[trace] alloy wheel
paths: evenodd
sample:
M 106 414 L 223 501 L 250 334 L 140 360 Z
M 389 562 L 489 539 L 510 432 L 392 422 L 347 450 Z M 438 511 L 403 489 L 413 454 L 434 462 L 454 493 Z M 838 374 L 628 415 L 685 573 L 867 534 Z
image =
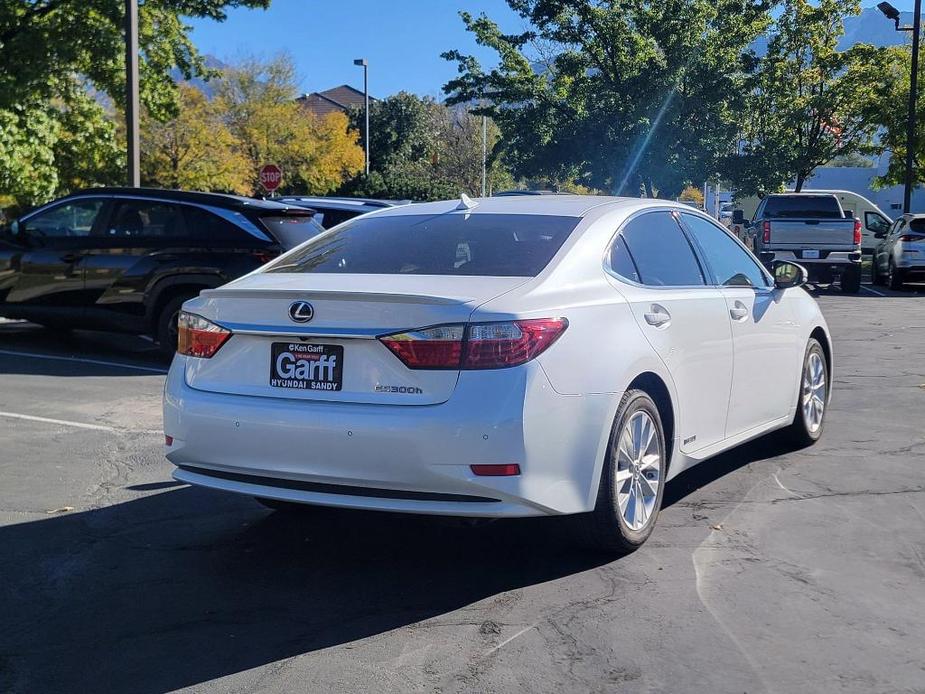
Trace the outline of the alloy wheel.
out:
M 804 368 L 802 394 L 802 406 L 804 419 L 808 432 L 815 433 L 821 427 L 826 404 L 826 377 L 825 368 L 822 357 L 816 352 L 811 352 Z
M 627 526 L 634 531 L 638 531 L 645 527 L 654 514 L 661 477 L 662 446 L 655 423 L 646 411 L 637 411 L 631 415 L 624 425 L 619 438 L 617 454 L 616 477 L 617 498 L 620 511 Z

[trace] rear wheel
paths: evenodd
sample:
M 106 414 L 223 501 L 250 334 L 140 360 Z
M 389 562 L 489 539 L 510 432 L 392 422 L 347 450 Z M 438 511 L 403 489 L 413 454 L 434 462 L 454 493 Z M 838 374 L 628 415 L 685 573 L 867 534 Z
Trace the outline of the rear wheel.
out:
M 643 544 L 652 532 L 661 506 L 667 466 L 665 436 L 658 409 L 649 395 L 642 390 L 629 390 L 622 399 L 614 423 L 594 511 L 580 517 L 582 541 L 593 548 L 610 553 L 625 554 L 633 551 Z
M 897 290 L 902 290 L 904 287 L 904 274 L 902 270 L 896 267 L 891 257 L 889 263 L 887 281 L 890 289 Z
M 800 447 L 812 445 L 820 438 L 824 425 L 828 402 L 829 383 L 826 357 L 821 345 L 815 338 L 811 338 L 808 343 L 804 358 L 800 392 L 794 419 L 787 431 L 787 435 L 794 444 Z
M 846 293 L 855 293 L 859 292 L 861 285 L 861 265 L 852 265 L 843 272 L 840 278 L 840 283 L 842 291 Z

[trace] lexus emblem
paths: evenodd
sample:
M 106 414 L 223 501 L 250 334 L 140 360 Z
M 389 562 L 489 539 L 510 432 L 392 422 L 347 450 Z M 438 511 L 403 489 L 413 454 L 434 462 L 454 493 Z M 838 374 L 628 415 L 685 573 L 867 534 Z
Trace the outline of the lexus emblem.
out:
M 291 304 L 288 311 L 290 319 L 295 322 L 302 323 L 310 322 L 314 315 L 314 310 L 312 305 L 306 301 L 296 301 Z

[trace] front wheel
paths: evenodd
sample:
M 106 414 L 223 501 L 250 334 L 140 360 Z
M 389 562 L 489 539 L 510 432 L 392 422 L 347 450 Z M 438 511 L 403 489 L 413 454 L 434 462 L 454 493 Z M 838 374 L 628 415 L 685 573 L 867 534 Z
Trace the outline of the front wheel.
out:
M 883 276 L 880 274 L 877 259 L 875 253 L 871 262 L 871 283 L 876 286 L 882 286 L 884 282 Z
M 657 407 L 649 395 L 641 390 L 629 390 L 623 396 L 615 418 L 594 511 L 581 517 L 582 541 L 594 549 L 617 554 L 628 554 L 643 544 L 652 532 L 661 506 L 667 466 L 665 435 Z
M 805 447 L 813 444 L 820 438 L 823 430 L 828 403 L 829 379 L 826 356 L 819 341 L 810 337 L 805 353 L 803 365 L 800 392 L 794 419 L 787 431 L 788 437 L 797 447 Z

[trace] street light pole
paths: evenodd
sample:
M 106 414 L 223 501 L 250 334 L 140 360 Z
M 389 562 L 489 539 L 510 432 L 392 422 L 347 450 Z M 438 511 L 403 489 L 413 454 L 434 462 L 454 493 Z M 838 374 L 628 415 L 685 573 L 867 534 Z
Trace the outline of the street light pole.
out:
M 888 2 L 881 2 L 876 6 L 887 18 L 893 20 L 897 31 L 912 31 L 912 46 L 910 88 L 908 103 L 906 149 L 905 173 L 904 178 L 904 199 L 903 208 L 904 214 L 910 212 L 912 191 L 914 186 L 913 174 L 914 156 L 916 141 L 916 120 L 918 69 L 919 48 L 920 40 L 922 0 L 915 0 L 913 26 L 900 26 L 900 12 Z
M 910 213 L 911 197 L 913 186 L 913 169 L 916 133 L 916 110 L 918 71 L 918 65 L 921 19 L 921 0 L 915 0 L 914 10 L 910 86 L 908 109 L 906 159 L 905 170 L 904 213 Z
M 482 197 L 486 197 L 487 193 L 487 118 L 484 114 L 482 117 L 482 171 L 481 194 Z
M 364 133 L 365 155 L 365 174 L 368 178 L 370 171 L 370 147 L 369 118 L 369 102 L 368 79 L 368 61 L 364 58 L 354 60 L 354 65 L 363 66 L 364 76 L 364 100 L 365 122 Z
M 131 187 L 140 187 L 140 166 L 139 97 L 138 0 L 125 0 L 125 43 L 126 95 L 125 108 L 127 155 L 127 184 Z

